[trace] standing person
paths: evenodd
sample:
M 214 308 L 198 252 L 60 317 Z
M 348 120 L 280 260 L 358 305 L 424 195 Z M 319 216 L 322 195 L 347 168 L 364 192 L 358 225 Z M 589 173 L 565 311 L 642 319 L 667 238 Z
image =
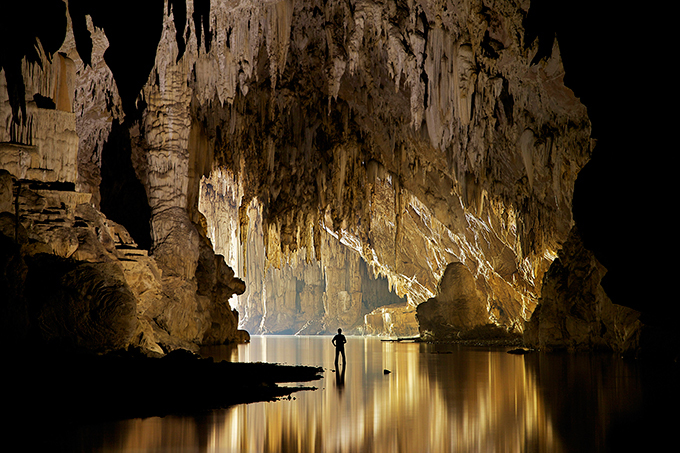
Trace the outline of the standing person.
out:
M 338 334 L 333 337 L 332 342 L 336 349 L 335 360 L 335 365 L 337 369 L 338 363 L 339 355 L 342 354 L 343 364 L 343 369 L 346 364 L 345 348 L 344 346 L 347 341 L 345 337 L 342 333 L 342 329 L 340 327 L 338 330 Z

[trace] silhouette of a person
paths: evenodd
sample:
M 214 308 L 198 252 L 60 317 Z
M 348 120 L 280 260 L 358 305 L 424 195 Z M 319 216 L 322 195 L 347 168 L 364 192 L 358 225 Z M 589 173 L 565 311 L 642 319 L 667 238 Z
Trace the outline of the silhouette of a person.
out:
M 332 342 L 336 349 L 335 358 L 335 365 L 337 369 L 338 363 L 339 355 L 342 354 L 343 363 L 343 367 L 346 365 L 345 346 L 344 346 L 347 341 L 345 337 L 342 333 L 342 329 L 340 327 L 338 330 L 338 334 L 333 337 Z

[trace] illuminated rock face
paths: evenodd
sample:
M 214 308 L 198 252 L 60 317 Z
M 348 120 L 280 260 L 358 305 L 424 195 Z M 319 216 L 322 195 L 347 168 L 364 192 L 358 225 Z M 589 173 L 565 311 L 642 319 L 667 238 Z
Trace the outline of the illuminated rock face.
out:
M 442 334 L 447 330 L 451 331 L 448 336 L 458 332 L 464 332 L 489 323 L 487 311 L 482 298 L 477 290 L 473 276 L 467 268 L 461 263 L 450 263 L 440 281 L 437 296 L 419 305 L 417 310 L 419 325 L 422 332 L 429 332 Z
M 188 219 L 187 213 L 172 196 L 174 185 L 156 171 L 152 201 L 159 212 L 153 216 L 154 249 L 151 254 L 138 246 L 125 227 L 109 219 L 93 205 L 97 194 L 85 191 L 78 170 L 84 143 L 79 141 L 76 129 L 83 129 L 82 117 L 77 119 L 73 94 L 83 68 L 80 59 L 76 63 L 63 53 L 51 56 L 41 53 L 37 63 L 22 62 L 21 73 L 25 90 L 22 109 L 14 109 L 7 84 L 0 91 L 0 115 L 8 127 L 0 130 L 0 210 L 3 265 L 0 287 L 3 297 L 3 338 L 12 344 L 58 345 L 99 352 L 136 347 L 149 354 L 160 354 L 178 348 L 195 349 L 198 344 L 217 344 L 247 340 L 247 334 L 238 330 L 238 315 L 222 302 L 245 290 L 243 283 L 214 251 L 205 234 Z M 137 206 L 137 200 L 122 200 L 129 210 Z
M 160 272 L 160 300 L 148 315 L 162 330 L 190 342 L 201 342 L 210 325 L 211 297 L 220 297 L 221 313 L 229 312 L 220 292 L 200 281 L 200 269 L 212 268 L 205 246 L 207 237 L 248 285 L 236 305 L 243 324 L 257 332 L 332 332 L 337 325 L 377 332 L 371 324 L 381 306 L 407 299 L 401 315 L 413 320 L 415 306 L 433 297 L 448 266 L 464 267 L 489 323 L 521 331 L 540 294 L 539 282 L 570 230 L 574 179 L 591 154 L 590 127 L 585 108 L 564 84 L 559 47 L 555 44 L 545 59 L 532 63 L 538 44 L 525 41 L 522 23 L 530 2 L 430 1 L 392 3 L 282 0 L 278 2 L 160 2 L 129 5 L 128 16 L 146 21 L 132 42 L 122 42 L 115 4 L 69 1 L 68 28 L 60 52 L 75 63 L 75 127 L 79 138 L 77 188 L 93 194 L 93 202 L 108 216 L 125 226 L 150 254 Z M 218 233 L 220 208 L 200 208 L 201 180 L 218 172 L 231 175 L 235 182 L 229 202 L 239 215 Z M 396 296 L 370 302 L 370 280 L 386 282 Z M 404 333 L 412 332 L 412 321 L 402 321 Z M 238 292 L 241 284 L 225 284 Z
M 216 24 L 212 47 L 205 57 L 199 52 L 197 68 L 204 59 L 234 58 L 241 77 L 221 81 L 196 75 L 201 95 L 212 88 L 220 100 L 197 103 L 195 112 L 213 143 L 216 162 L 233 174 L 241 190 L 232 203 L 245 209 L 256 198 L 262 213 L 264 250 L 257 252 L 277 269 L 301 249 L 335 271 L 338 267 L 324 260 L 323 231 L 332 232 L 341 242 L 356 251 L 374 275 L 386 277 L 397 295 L 406 298 L 412 307 L 435 296 L 440 279 L 449 263 L 462 263 L 472 274 L 489 322 L 521 331 L 540 294 L 540 280 L 572 226 L 571 201 L 574 179 L 590 154 L 589 124 L 584 107 L 564 85 L 558 46 L 548 58 L 531 65 L 536 46 L 524 47 L 522 20 L 527 6 L 498 2 L 490 6 L 452 2 L 436 5 L 424 2 L 390 7 L 369 2 L 283 3 L 254 5 L 226 19 L 214 12 Z M 255 297 L 251 306 L 241 303 L 239 311 L 262 313 L 261 298 Z M 253 29 L 262 29 L 260 52 L 253 52 Z M 352 289 L 338 295 L 343 305 L 351 304 Z M 253 15 L 268 17 L 268 26 L 254 25 Z M 247 215 L 239 219 L 241 232 L 248 229 Z M 228 30 L 228 45 L 222 46 L 221 29 Z M 223 57 L 217 49 L 228 48 Z
M 240 314 L 240 326 L 252 334 L 273 333 L 295 333 L 306 334 L 333 333 L 339 327 L 350 333 L 396 333 L 407 330 L 400 327 L 404 322 L 396 317 L 370 314 L 373 310 L 384 305 L 400 303 L 406 308 L 405 300 L 391 293 L 387 279 L 372 274 L 358 252 L 345 245 L 334 235 L 324 230 L 317 245 L 321 253 L 318 261 L 314 250 L 309 254 L 306 248 L 292 253 L 283 261 L 274 262 L 266 259 L 261 206 L 258 202 L 249 203 L 245 214 L 249 219 L 242 233 L 239 226 L 239 187 L 229 174 L 217 171 L 202 182 L 199 207 L 206 216 L 208 234 L 216 245 L 216 251 L 226 257 L 231 267 L 240 271 L 246 283 L 246 291 L 231 302 Z M 417 333 L 414 312 L 411 308 L 411 331 Z

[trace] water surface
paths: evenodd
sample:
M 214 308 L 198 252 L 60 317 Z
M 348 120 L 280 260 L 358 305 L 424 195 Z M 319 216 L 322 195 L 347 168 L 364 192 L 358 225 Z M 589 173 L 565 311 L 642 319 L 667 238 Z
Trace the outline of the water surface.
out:
M 371 337 L 348 337 L 346 367 L 335 370 L 332 337 L 254 336 L 248 345 L 205 348 L 201 354 L 222 360 L 320 366 L 325 368 L 324 379 L 312 383 L 318 390 L 295 392 L 289 400 L 243 405 L 191 417 L 154 417 L 84 427 L 76 434 L 81 451 L 138 452 L 523 452 L 619 451 L 620 445 L 647 447 L 660 443 L 678 421 L 677 415 L 663 416 L 660 411 L 677 400 L 677 395 L 666 401 L 659 387 L 673 377 L 659 373 L 661 378 L 650 382 L 636 361 L 626 361 L 611 355 L 549 355 L 543 354 L 511 355 L 504 349 L 473 348 L 451 345 L 387 342 Z M 186 384 L 200 386 L 200 381 Z

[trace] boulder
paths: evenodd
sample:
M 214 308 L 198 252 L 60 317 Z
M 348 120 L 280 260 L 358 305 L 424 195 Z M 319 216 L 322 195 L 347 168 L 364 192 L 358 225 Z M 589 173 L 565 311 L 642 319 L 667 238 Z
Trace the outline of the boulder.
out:
M 474 277 L 464 264 L 456 262 L 448 265 L 439 283 L 437 296 L 428 300 L 417 307 L 417 314 L 421 335 L 426 336 L 433 335 L 438 339 L 458 337 L 463 333 L 478 327 L 489 324 L 489 317 L 485 303 L 476 287 Z
M 365 315 L 364 320 L 363 333 L 370 335 L 385 335 L 393 337 L 414 337 L 419 335 L 419 326 L 416 317 L 416 308 L 407 303 L 401 303 L 380 307 Z

